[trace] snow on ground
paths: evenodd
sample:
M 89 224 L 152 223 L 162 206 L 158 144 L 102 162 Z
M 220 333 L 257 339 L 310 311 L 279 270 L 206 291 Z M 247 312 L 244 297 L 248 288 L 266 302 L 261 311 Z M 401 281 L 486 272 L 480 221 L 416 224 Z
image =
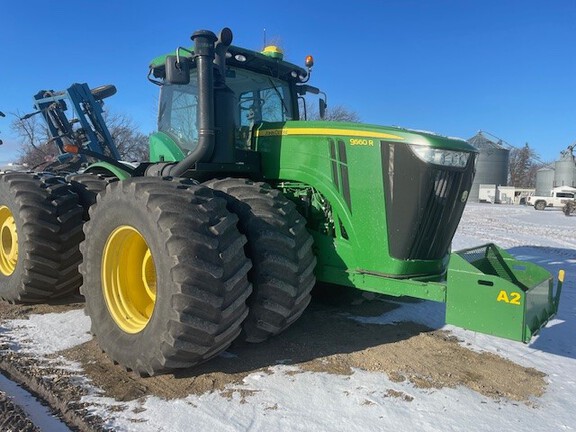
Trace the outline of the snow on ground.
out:
M 400 308 L 377 318 L 370 318 L 370 322 L 385 323 L 405 321 L 417 321 L 434 328 L 444 328 L 454 333 L 471 349 L 496 353 L 522 365 L 535 368 L 547 374 L 548 386 L 544 395 L 528 404 L 488 398 L 466 388 L 419 389 L 406 382 L 393 382 L 386 375 L 357 370 L 350 377 L 309 372 L 293 374 L 294 366 L 274 366 L 271 373 L 257 372 L 248 376 L 241 385 L 232 386 L 228 398 L 219 393 L 208 393 L 177 400 L 166 401 L 153 397 L 122 404 L 100 396 L 96 390 L 83 400 L 90 404 L 93 413 L 108 419 L 107 426 L 116 431 L 262 431 L 279 430 L 302 431 L 372 431 L 376 430 L 415 431 L 571 431 L 576 430 L 576 252 L 576 217 L 565 217 L 560 211 L 548 210 L 539 212 L 530 207 L 469 204 L 453 244 L 455 250 L 494 241 L 518 257 L 542 265 L 555 275 L 562 268 L 567 274 L 558 315 L 528 346 L 443 325 L 444 304 L 428 302 L 403 304 Z M 29 320 L 12 320 L 2 325 L 10 336 L 12 348 L 45 355 L 86 341 L 90 321 L 78 311 L 33 317 Z M 116 409 L 120 404 L 128 408 L 123 410 Z M 361 321 L 368 318 L 350 317 Z

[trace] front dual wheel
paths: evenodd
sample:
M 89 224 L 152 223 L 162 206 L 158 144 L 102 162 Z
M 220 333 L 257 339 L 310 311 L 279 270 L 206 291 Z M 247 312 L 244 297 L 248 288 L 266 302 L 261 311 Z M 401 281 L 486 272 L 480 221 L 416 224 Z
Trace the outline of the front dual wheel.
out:
M 210 189 L 195 185 L 188 181 L 145 177 L 130 179 L 111 184 L 92 208 L 84 230 L 86 239 L 81 246 L 84 259 L 81 269 L 85 281 L 81 291 L 86 299 L 86 311 L 92 322 L 92 329 L 100 346 L 113 360 L 138 373 L 150 375 L 176 368 L 187 368 L 213 357 L 228 347 L 241 331 L 241 325 L 248 313 L 246 301 L 252 290 L 247 278 L 250 263 L 243 251 L 246 240 L 236 228 L 238 217 L 226 211 L 226 201 L 215 197 Z
M 249 342 L 261 342 L 272 336 L 279 334 L 291 325 L 301 316 L 311 299 L 311 291 L 315 283 L 314 269 L 316 264 L 316 259 L 312 251 L 313 239 L 306 229 L 305 220 L 298 212 L 294 203 L 277 190 L 264 183 L 254 182 L 246 179 L 226 178 L 207 182 L 206 184 L 227 201 L 229 210 L 239 216 L 238 229 L 246 236 L 248 241 L 245 250 L 253 265 L 247 277 L 253 286 L 253 292 L 248 300 L 249 314 L 243 325 L 243 339 Z

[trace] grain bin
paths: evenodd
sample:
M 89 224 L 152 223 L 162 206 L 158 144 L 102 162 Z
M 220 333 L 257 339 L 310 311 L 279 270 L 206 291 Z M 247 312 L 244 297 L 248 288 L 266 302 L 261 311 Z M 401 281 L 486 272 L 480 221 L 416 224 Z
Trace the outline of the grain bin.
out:
M 548 196 L 554 186 L 555 176 L 555 170 L 549 167 L 545 167 L 538 170 L 536 174 L 536 187 L 535 196 Z
M 559 187 L 563 186 L 576 187 L 576 168 L 573 155 L 571 151 L 563 151 L 561 154 L 560 159 L 555 162 L 554 187 Z
M 479 200 L 479 188 L 480 184 L 493 184 L 498 186 L 507 185 L 509 164 L 509 150 L 503 147 L 500 143 L 496 143 L 490 140 L 480 131 L 473 137 L 468 140 L 469 143 L 478 149 L 479 153 L 476 166 L 476 173 L 469 196 L 469 200 L 474 202 Z

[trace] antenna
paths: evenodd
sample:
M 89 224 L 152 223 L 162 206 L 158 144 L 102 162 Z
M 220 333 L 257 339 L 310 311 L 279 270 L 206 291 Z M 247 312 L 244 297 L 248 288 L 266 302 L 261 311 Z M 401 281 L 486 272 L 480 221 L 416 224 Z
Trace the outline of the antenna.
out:
M 263 28 L 263 47 L 264 49 L 267 45 L 266 36 L 266 30 L 267 29 Z

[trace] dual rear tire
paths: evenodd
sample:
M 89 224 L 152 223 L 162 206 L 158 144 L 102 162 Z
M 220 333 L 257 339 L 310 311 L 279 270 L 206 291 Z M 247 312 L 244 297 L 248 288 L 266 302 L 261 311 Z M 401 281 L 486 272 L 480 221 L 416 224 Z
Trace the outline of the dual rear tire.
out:
M 77 196 L 62 177 L 47 174 L 20 172 L 0 173 L 0 298 L 13 303 L 37 303 L 67 296 L 77 291 L 83 279 L 77 269 L 82 258 L 79 251 L 79 244 L 82 238 L 82 208 L 79 204 Z

